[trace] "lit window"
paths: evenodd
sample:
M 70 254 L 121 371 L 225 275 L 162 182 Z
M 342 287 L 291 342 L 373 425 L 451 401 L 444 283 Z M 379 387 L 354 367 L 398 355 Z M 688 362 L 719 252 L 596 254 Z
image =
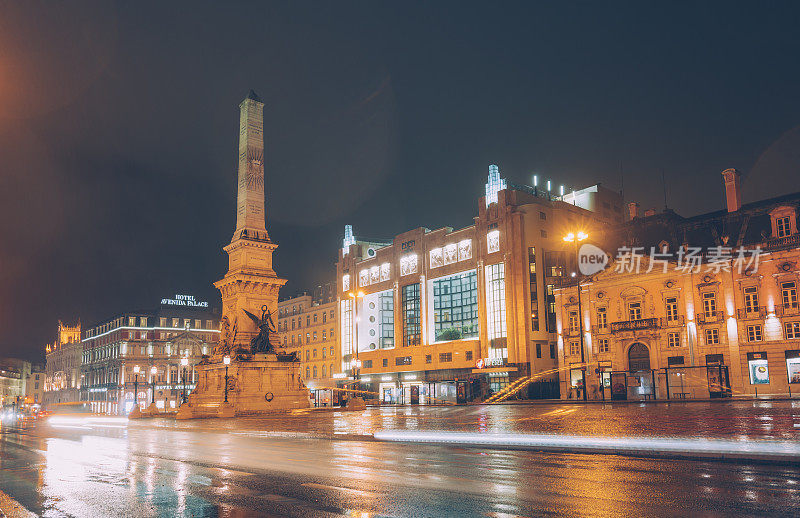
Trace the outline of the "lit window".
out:
M 504 179 L 500 178 L 498 165 L 489 165 L 489 172 L 487 182 L 485 185 L 485 202 L 487 207 L 494 203 L 498 203 L 498 192 L 501 190 L 506 189 L 506 182 Z
M 798 308 L 798 296 L 797 291 L 796 284 L 793 280 L 792 282 L 785 282 L 781 283 L 781 288 L 782 298 L 783 304 L 785 308 Z
M 666 311 L 666 320 L 669 322 L 673 322 L 678 320 L 678 307 L 677 298 L 673 297 L 670 297 L 665 299 Z
M 642 316 L 642 307 L 641 302 L 632 302 L 628 304 L 629 320 L 641 320 Z
M 487 253 L 494 253 L 500 250 L 499 236 L 500 234 L 499 230 L 493 230 L 487 233 Z
M 444 247 L 444 264 L 447 265 L 457 262 L 458 258 L 458 248 L 457 244 L 453 243 L 454 244 L 449 244 Z
M 780 238 L 789 236 L 791 232 L 790 221 L 789 215 L 784 217 L 776 218 L 775 222 L 776 226 L 776 237 Z
M 401 257 L 400 262 L 400 275 L 403 276 L 412 274 L 417 273 L 417 254 L 410 254 L 405 256 Z
M 167 319 L 164 317 L 160 317 L 159 322 L 159 326 L 162 327 L 166 327 L 167 325 Z
M 420 283 L 407 285 L 402 287 L 402 311 L 403 319 L 402 323 L 403 327 L 403 346 L 418 345 L 420 342 Z
M 568 328 L 570 333 L 579 332 L 579 326 L 578 311 L 570 311 L 568 317 Z
M 763 330 L 761 325 L 747 325 L 747 338 L 749 342 L 754 342 L 763 340 Z
M 680 342 L 680 333 L 676 332 L 670 332 L 667 337 L 668 339 L 668 347 L 680 347 L 681 343 Z
M 430 268 L 437 268 L 443 266 L 443 253 L 442 248 L 436 248 L 429 251 L 430 256 Z
M 442 341 L 478 337 L 478 326 L 477 273 L 473 270 L 468 272 L 436 279 L 432 281 L 433 293 L 434 319 L 435 340 Z
M 607 316 L 607 307 L 597 307 L 597 323 L 598 329 L 607 329 L 608 325 Z
M 463 240 L 459 243 L 458 250 L 458 260 L 461 261 L 472 258 L 472 239 L 467 239 Z
M 719 344 L 719 330 L 715 328 L 705 329 L 705 340 L 707 345 L 715 345 Z
M 487 314 L 487 331 L 489 340 L 504 337 L 506 336 L 506 317 L 504 263 L 487 265 L 485 269 Z
M 703 301 L 703 305 L 704 315 L 707 318 L 713 318 L 716 314 L 716 297 L 715 293 L 711 292 L 705 292 L 702 297 Z
M 784 322 L 785 336 L 786 339 L 796 339 L 800 338 L 800 321 L 795 321 L 791 322 Z

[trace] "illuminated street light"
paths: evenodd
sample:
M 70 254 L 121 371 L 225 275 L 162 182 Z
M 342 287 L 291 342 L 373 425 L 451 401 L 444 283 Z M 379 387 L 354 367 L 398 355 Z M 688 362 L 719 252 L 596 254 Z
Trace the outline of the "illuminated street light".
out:
M 151 397 L 151 404 L 154 404 L 155 386 L 155 380 L 157 372 L 157 368 L 154 364 L 150 369 L 151 377 L 152 392 Z
M 224 402 L 227 403 L 228 401 L 228 367 L 231 361 L 229 356 L 225 356 L 223 359 L 223 362 L 225 366 L 225 383 Z
M 183 386 L 182 403 L 185 403 L 187 399 L 186 389 L 186 385 L 187 367 L 189 362 L 187 357 L 183 357 L 181 360 L 182 369 L 183 373 L 182 380 L 183 378 Z
M 583 320 L 581 300 L 581 293 L 580 278 L 577 278 L 577 287 L 578 317 L 580 342 L 582 381 L 583 385 L 582 390 L 582 396 L 583 400 L 587 400 L 586 371 L 584 346 L 583 325 Z M 580 259 L 578 253 L 578 243 L 585 240 L 590 236 L 585 232 L 581 230 L 576 232 L 570 232 L 562 238 L 565 242 L 574 243 L 575 250 L 576 268 L 579 264 Z M 573 271 L 570 276 L 576 279 L 577 273 Z M 601 391 L 602 389 L 602 379 L 601 381 Z
M 135 406 L 138 406 L 138 375 L 140 371 L 140 369 L 139 365 L 135 365 L 133 368 L 134 374 L 135 372 L 134 390 L 135 402 Z

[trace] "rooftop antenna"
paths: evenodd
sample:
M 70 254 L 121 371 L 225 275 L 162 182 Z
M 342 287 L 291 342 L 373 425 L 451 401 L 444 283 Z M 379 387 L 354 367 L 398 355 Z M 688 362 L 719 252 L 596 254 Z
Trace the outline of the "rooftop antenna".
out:
M 667 200 L 667 191 L 666 186 L 664 169 L 662 167 L 661 171 L 662 183 L 664 202 L 664 207 L 665 211 L 668 207 Z
M 620 194 L 624 202 L 624 179 L 622 162 L 621 159 L 619 165 L 620 185 Z

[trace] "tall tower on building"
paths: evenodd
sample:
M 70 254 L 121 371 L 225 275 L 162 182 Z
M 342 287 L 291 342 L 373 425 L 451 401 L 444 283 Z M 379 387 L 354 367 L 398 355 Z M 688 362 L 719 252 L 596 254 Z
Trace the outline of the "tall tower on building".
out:
M 275 315 L 279 290 L 287 281 L 277 277 L 273 268 L 272 257 L 277 245 L 270 240 L 266 227 L 265 208 L 263 110 L 265 105 L 252 89 L 239 106 L 240 110 L 236 228 L 231 241 L 224 249 L 229 254 L 229 266 L 227 274 L 214 285 L 222 294 L 223 313 L 232 327 L 236 324 L 237 332 L 234 345 L 247 347 L 251 338 L 259 331 L 244 310 L 261 317 L 263 306 Z

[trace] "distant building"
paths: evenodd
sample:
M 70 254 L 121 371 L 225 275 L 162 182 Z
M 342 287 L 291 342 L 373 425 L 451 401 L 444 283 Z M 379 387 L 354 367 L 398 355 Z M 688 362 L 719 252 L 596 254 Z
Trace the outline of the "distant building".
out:
M 159 408 L 174 409 L 179 405 L 183 391 L 192 391 L 196 382 L 195 366 L 206 355 L 210 355 L 217 343 L 219 334 L 219 312 L 209 308 L 208 303 L 187 295 L 177 295 L 173 298 L 164 298 L 156 310 L 126 312 L 86 329 L 83 334 L 81 359 L 80 400 L 91 402 L 92 411 L 126 416 L 136 401 L 143 409 L 154 401 Z M 181 362 L 185 357 L 189 364 L 184 367 Z M 151 374 L 153 366 L 157 372 Z
M 31 370 L 31 372 L 27 377 L 25 387 L 25 404 L 30 407 L 37 408 L 43 405 L 45 390 L 45 373 L 44 368 L 40 365 L 34 365 Z
M 635 202 L 630 204 L 630 220 L 609 230 L 600 242 L 613 259 L 620 247 L 627 252 L 604 271 L 588 276 L 580 276 L 580 311 L 576 279 L 563 275 L 561 287 L 556 289 L 558 353 L 562 397 L 581 397 L 582 380 L 580 327 L 582 323 L 588 398 L 641 399 L 655 397 L 701 398 L 730 396 L 800 393 L 800 305 L 797 300 L 800 283 L 800 237 L 797 224 L 800 192 L 742 205 L 738 172 L 730 169 L 723 172 L 727 209 L 685 218 L 667 210 L 657 214 L 653 209 L 640 216 Z M 639 260 L 629 253 L 635 248 L 643 257 Z M 566 271 L 576 271 L 574 261 L 565 266 Z
M 24 403 L 25 393 L 25 385 L 27 378 L 31 372 L 31 363 L 25 360 L 14 358 L 8 358 L 2 357 L 0 360 L 0 407 L 15 406 L 20 409 Z
M 564 250 L 563 236 L 579 227 L 598 231 L 623 220 L 621 194 L 598 186 L 568 193 L 548 187 L 514 185 L 502 178 L 496 166 L 490 166 L 484 196 L 478 200 L 478 212 L 472 225 L 456 230 L 449 227 L 433 230 L 418 228 L 401 234 L 384 243 L 357 239 L 348 225 L 337 265 L 337 345 L 341 359 L 341 376 L 360 381 L 361 386 L 386 403 L 424 404 L 444 401 L 463 402 L 495 394 L 516 382 L 523 397 L 558 397 L 555 319 L 552 287 L 544 282 L 545 257 L 550 250 Z
M 312 295 L 303 295 L 283 300 L 278 302 L 278 310 L 277 329 L 281 337 L 281 342 L 288 352 L 296 351 L 301 361 L 301 377 L 313 395 L 315 406 L 332 406 L 339 403 L 339 394 L 329 389 L 336 386 L 335 375 L 341 362 L 336 345 L 336 302 L 333 298 L 334 287 L 331 284 L 315 288 Z
M 43 403 L 45 407 L 60 403 L 75 402 L 79 401 L 81 356 L 82 355 L 81 328 L 80 322 L 73 326 L 67 325 L 60 321 L 58 325 L 57 338 L 54 342 L 45 346 L 45 366 L 43 388 L 44 388 Z

